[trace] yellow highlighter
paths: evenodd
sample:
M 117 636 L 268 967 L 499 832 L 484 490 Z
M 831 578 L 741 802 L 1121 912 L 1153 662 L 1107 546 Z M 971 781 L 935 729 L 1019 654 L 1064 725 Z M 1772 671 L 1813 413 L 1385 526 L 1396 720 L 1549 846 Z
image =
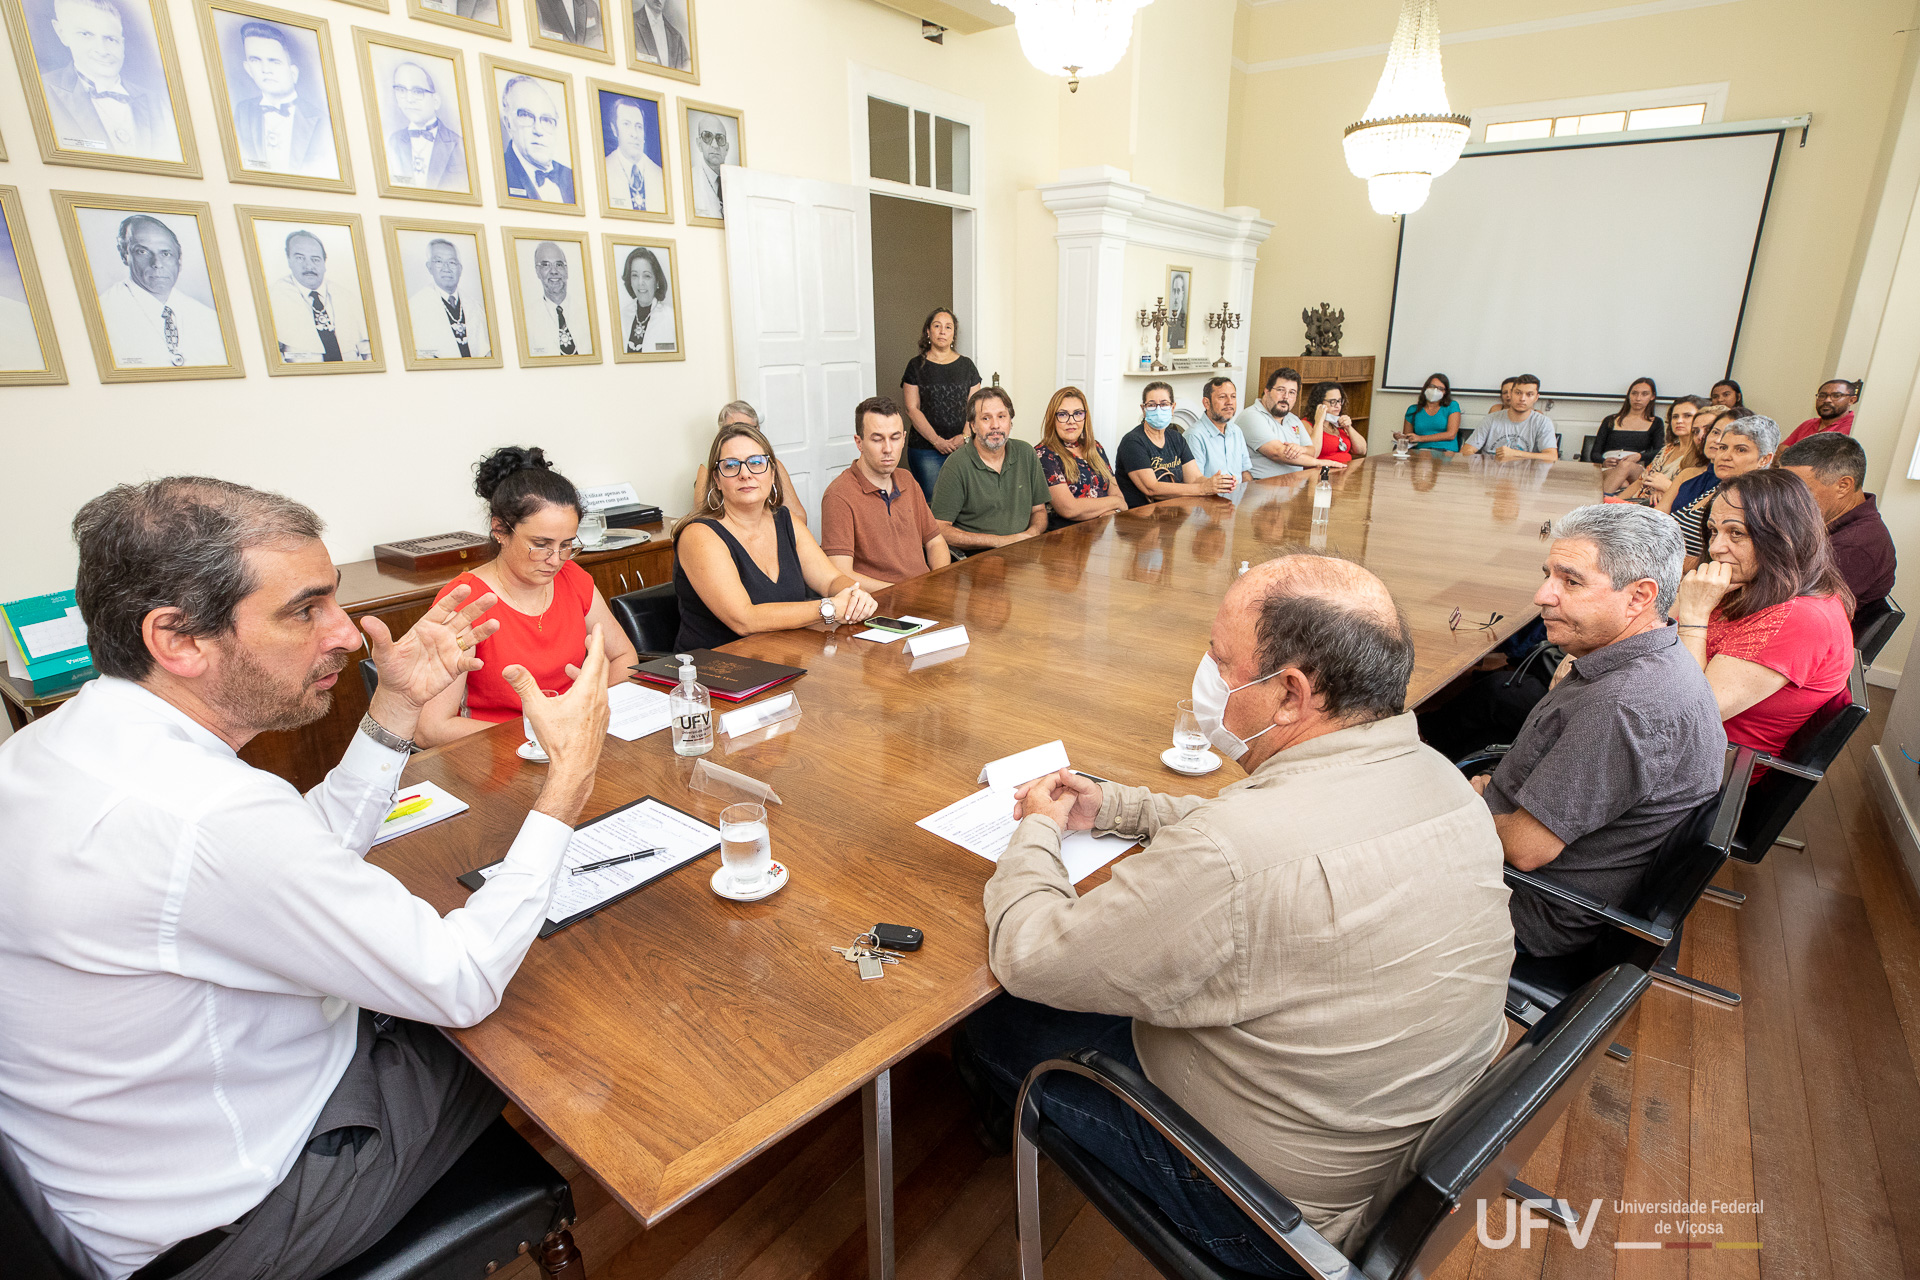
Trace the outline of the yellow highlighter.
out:
M 421 793 L 410 796 L 400 798 L 382 824 L 389 823 L 418 814 L 432 805 L 434 799 Z

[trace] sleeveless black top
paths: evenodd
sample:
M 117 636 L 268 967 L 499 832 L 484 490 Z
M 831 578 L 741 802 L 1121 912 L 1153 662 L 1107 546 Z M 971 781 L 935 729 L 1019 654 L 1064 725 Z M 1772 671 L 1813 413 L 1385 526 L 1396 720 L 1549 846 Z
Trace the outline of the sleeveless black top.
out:
M 703 517 L 695 521 L 713 530 L 728 547 L 741 583 L 753 603 L 798 602 L 818 598 L 806 584 L 800 564 L 791 513 L 783 506 L 774 513 L 778 551 L 779 581 L 768 579 L 747 550 L 719 520 Z M 712 649 L 741 638 L 714 614 L 692 585 L 676 555 L 674 574 L 675 592 L 681 617 L 675 647 L 682 653 L 698 648 Z

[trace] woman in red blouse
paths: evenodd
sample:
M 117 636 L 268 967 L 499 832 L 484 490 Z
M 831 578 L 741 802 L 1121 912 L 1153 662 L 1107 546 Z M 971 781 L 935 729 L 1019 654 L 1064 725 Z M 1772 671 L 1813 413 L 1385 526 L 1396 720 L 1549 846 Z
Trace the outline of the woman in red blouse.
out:
M 1673 612 L 1682 640 L 1704 670 L 1719 703 L 1729 742 L 1777 754 L 1806 720 L 1846 687 L 1854 659 L 1850 619 L 1855 601 L 1838 572 L 1820 514 L 1804 484 L 1785 470 L 1755 470 L 1724 480 L 1716 491 L 1706 524 L 1710 557 L 1683 578 Z
M 1306 402 L 1304 416 L 1312 425 L 1313 434 L 1318 445 L 1318 457 L 1322 463 L 1336 463 L 1343 467 L 1349 465 L 1356 457 L 1364 457 L 1367 451 L 1367 439 L 1352 425 L 1352 419 L 1347 415 L 1343 389 L 1338 382 L 1324 381 L 1312 387 Z
M 509 665 L 524 666 L 542 690 L 558 694 L 569 689 L 585 656 L 589 629 L 599 625 L 607 658 L 609 687 L 627 682 L 637 654 L 586 571 L 573 562 L 582 507 L 577 489 L 546 460 L 542 450 L 506 447 L 477 463 L 475 492 L 488 503 L 492 536 L 500 548 L 494 559 L 446 585 L 435 600 L 464 584 L 498 599 L 480 618 L 498 621 L 499 629 L 474 649 L 483 668 L 461 676 L 423 709 L 414 738 L 423 747 L 440 745 L 522 716 L 521 700 L 502 674 Z

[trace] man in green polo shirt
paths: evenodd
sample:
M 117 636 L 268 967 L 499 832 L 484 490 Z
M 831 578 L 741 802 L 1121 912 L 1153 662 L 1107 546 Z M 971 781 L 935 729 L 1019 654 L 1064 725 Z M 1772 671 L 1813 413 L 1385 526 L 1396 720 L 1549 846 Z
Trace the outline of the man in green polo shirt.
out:
M 973 439 L 950 454 L 943 465 L 933 494 L 932 509 L 941 534 L 949 546 L 969 551 L 992 549 L 1033 537 L 1047 530 L 1048 491 L 1043 472 L 1031 445 L 1010 439 L 1014 411 L 1009 393 L 996 385 L 975 390 L 967 406 Z

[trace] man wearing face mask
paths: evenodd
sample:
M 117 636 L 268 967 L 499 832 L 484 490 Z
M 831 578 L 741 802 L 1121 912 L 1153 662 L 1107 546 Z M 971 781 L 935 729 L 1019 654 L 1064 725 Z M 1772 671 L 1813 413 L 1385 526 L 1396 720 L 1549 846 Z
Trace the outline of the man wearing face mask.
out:
M 1250 774 L 1209 801 L 1090 781 L 1068 771 L 1038 780 L 1017 793 L 1021 821 L 985 892 L 990 966 L 1009 993 L 972 1016 L 955 1043 L 955 1059 L 991 1134 L 1010 1132 L 1013 1103 L 1026 1072 L 1041 1061 L 1091 1044 L 1140 1069 L 1290 1199 L 1335 1246 L 1360 1238 L 1396 1190 L 1425 1127 L 1478 1078 L 1504 1044 L 1503 1004 L 1512 942 L 1498 836 L 1486 808 L 1447 760 L 1420 744 L 1404 699 L 1414 660 L 1411 634 L 1383 584 L 1360 565 L 1299 553 L 1258 565 L 1229 587 L 1193 683 L 1194 706 L 1213 744 Z M 1165 1140 L 1097 1086 L 1064 1074 L 1047 1083 L 1042 1108 L 1075 1139 L 1151 1197 L 1185 1234 L 1234 1268 L 1265 1276 L 1300 1273 L 1211 1183 L 1193 1178 Z M 1063 832 L 1085 829 L 1139 833 L 1147 848 L 1115 865 L 1110 882 L 1078 896 L 1057 854 Z

